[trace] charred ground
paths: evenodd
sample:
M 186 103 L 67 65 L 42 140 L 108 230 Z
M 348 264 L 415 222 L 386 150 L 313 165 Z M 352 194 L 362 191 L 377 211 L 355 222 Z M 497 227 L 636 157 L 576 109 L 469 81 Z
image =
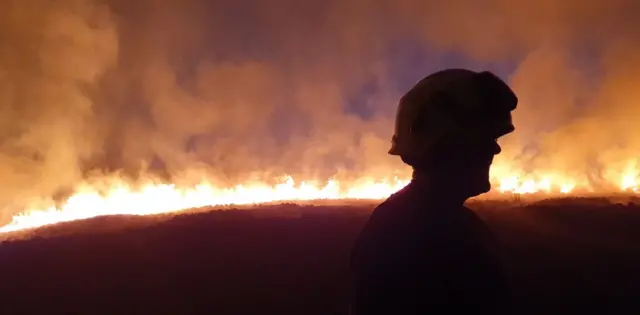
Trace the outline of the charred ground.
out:
M 205 210 L 176 216 L 137 217 L 106 217 L 60 225 L 14 235 L 0 246 L 0 314 L 185 314 L 194 313 L 241 314 L 346 314 L 348 295 L 348 252 L 372 208 L 370 204 L 303 206 L 285 204 L 254 209 L 214 211 Z M 490 225 L 506 248 L 506 256 L 520 305 L 519 314 L 566 313 L 569 306 L 574 312 L 593 311 L 593 307 L 607 305 L 617 313 L 638 313 L 640 302 L 636 300 L 640 287 L 640 207 L 633 204 L 616 204 L 603 200 L 555 200 L 529 205 L 480 202 L 472 205 Z

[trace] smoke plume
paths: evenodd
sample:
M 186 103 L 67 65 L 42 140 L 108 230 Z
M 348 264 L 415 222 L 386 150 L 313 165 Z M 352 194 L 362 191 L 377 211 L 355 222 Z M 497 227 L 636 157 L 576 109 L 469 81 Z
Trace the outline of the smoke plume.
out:
M 640 134 L 635 126 L 640 118 L 638 85 L 640 81 L 640 32 L 635 25 L 640 3 L 633 0 L 534 1 L 480 0 L 425 1 L 419 0 L 232 1 L 182 0 L 101 1 L 97 0 L 4 0 L 0 5 L 0 175 L 0 205 L 9 205 L 34 196 L 50 196 L 66 190 L 93 173 L 153 174 L 170 178 L 189 172 L 231 183 L 259 176 L 266 180 L 286 173 L 311 178 L 407 175 L 407 169 L 395 158 L 387 156 L 395 106 L 400 95 L 427 73 L 448 66 L 495 70 L 510 81 L 522 100 L 514 118 L 518 132 L 504 139 L 504 153 L 500 159 L 524 171 L 561 171 L 580 180 L 608 179 L 607 166 L 623 168 L 640 153 Z

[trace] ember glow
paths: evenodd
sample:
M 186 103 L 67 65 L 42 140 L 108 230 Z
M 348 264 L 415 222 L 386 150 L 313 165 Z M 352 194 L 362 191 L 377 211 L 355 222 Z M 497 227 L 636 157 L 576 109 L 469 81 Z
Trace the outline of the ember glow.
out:
M 8 232 L 107 215 L 153 215 L 177 212 L 210 206 L 247 205 L 271 203 L 322 200 L 381 200 L 405 186 L 410 180 L 396 178 L 383 180 L 370 178 L 346 182 L 332 179 L 324 182 L 312 181 L 297 181 L 290 176 L 284 176 L 279 184 L 271 185 L 257 182 L 233 187 L 223 188 L 206 181 L 187 187 L 151 181 L 141 184 L 133 184 L 116 177 L 103 179 L 98 184 L 94 182 L 80 185 L 72 195 L 59 205 L 29 208 L 14 216 L 10 223 L 0 228 L 0 232 Z M 494 190 L 481 198 L 503 198 L 515 195 L 541 195 L 547 197 L 593 191 L 592 187 L 566 177 L 557 176 L 525 176 L 496 174 L 496 169 L 500 170 L 499 164 L 492 172 Z M 638 193 L 640 176 L 638 171 L 631 169 L 620 174 L 620 181 L 614 191 L 633 194 Z

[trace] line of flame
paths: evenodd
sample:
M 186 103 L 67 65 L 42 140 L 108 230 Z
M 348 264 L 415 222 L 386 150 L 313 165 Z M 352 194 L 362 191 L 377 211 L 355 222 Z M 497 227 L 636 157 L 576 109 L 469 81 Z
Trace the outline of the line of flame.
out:
M 73 195 L 61 204 L 55 205 L 52 201 L 48 206 L 34 205 L 12 217 L 11 222 L 0 228 L 0 233 L 27 229 L 59 223 L 107 215 L 150 215 L 175 212 L 210 206 L 247 205 L 269 203 L 283 201 L 356 199 L 382 200 L 406 185 L 409 180 L 396 178 L 389 180 L 364 180 L 356 184 L 342 185 L 338 180 L 330 180 L 325 183 L 303 181 L 297 184 L 291 176 L 287 176 L 283 182 L 272 186 L 259 183 L 237 186 L 229 188 L 220 188 L 208 182 L 202 182 L 192 187 L 179 187 L 175 185 L 153 182 L 135 186 L 123 180 L 110 180 L 105 189 L 99 189 L 92 185 L 86 183 L 78 187 Z M 514 175 L 498 177 L 492 174 L 495 189 L 486 196 L 498 197 L 507 194 L 530 194 L 534 193 L 557 194 L 570 194 L 577 188 L 590 188 L 583 183 L 552 176 L 544 176 L 539 179 L 518 177 Z M 638 193 L 640 175 L 637 171 L 631 170 L 623 174 L 617 189 L 629 193 Z

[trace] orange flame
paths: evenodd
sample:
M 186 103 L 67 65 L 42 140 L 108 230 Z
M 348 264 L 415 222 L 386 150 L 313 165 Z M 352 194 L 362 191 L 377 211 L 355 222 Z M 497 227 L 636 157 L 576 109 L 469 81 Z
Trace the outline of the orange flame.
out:
M 203 181 L 196 185 L 185 187 L 151 181 L 141 184 L 135 185 L 117 177 L 103 179 L 99 185 L 86 183 L 80 185 L 68 199 L 58 206 L 52 201 L 36 203 L 13 217 L 11 222 L 0 228 L 0 233 L 27 229 L 64 222 L 85 219 L 99 216 L 124 214 L 131 215 L 150 215 L 175 212 L 208 206 L 247 205 L 285 201 L 359 199 L 379 200 L 385 198 L 407 184 L 408 180 L 395 178 L 388 180 L 364 179 L 356 181 L 342 182 L 333 179 L 323 183 L 308 181 L 295 182 L 291 176 L 286 176 L 282 183 L 275 185 L 269 185 L 262 183 L 250 183 L 228 188 L 221 188 L 207 181 Z M 590 191 L 588 184 L 555 174 L 550 174 L 543 176 L 529 176 L 515 172 L 507 172 L 505 168 L 494 167 L 491 176 L 495 189 L 485 198 L 498 198 L 502 195 L 541 193 L 547 195 L 553 195 L 574 193 L 578 187 Z M 626 171 L 617 173 L 620 179 L 617 189 L 622 192 L 638 193 L 640 173 L 632 164 Z

